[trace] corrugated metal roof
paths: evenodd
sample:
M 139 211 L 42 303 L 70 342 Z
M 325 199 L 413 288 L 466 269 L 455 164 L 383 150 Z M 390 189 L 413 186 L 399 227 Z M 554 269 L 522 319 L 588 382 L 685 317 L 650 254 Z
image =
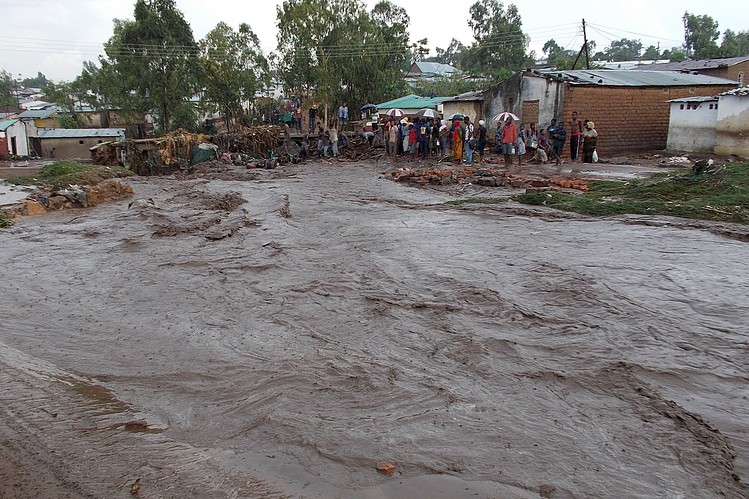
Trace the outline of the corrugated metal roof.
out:
M 13 119 L 7 119 L 0 121 L 0 131 L 4 132 L 5 131 L 14 124 L 20 120 L 16 118 L 11 118 Z
M 697 103 L 706 102 L 710 102 L 719 100 L 717 96 L 697 96 L 693 97 L 687 97 L 668 100 L 667 102 L 699 102 Z
M 484 91 L 474 91 L 470 92 L 467 92 L 448 99 L 442 102 L 461 102 L 480 101 L 484 101 Z
M 748 61 L 749 61 L 749 56 L 742 57 L 690 60 L 649 65 L 641 69 L 651 71 L 697 71 L 707 69 L 716 69 L 722 67 L 728 67 Z
M 40 138 L 79 138 L 102 137 L 113 137 L 124 136 L 125 132 L 125 128 L 110 128 L 88 129 L 77 129 L 46 128 L 37 130 L 37 136 Z
M 741 87 L 724 92 L 719 95 L 723 96 L 749 96 L 749 86 L 743 86 L 745 87 Z
M 415 64 L 419 69 L 422 73 L 429 73 L 442 76 L 451 74 L 457 71 L 457 68 L 447 64 L 438 63 L 434 62 L 422 62 L 420 61 L 415 63 Z
M 59 111 L 55 108 L 50 109 L 30 110 L 25 111 L 18 115 L 19 118 L 36 119 L 43 119 L 48 118 L 57 113 Z
M 437 97 L 433 98 L 423 97 L 413 94 L 375 105 L 381 111 L 394 108 L 409 109 L 436 108 L 436 106 L 449 98 L 450 97 Z
M 538 71 L 540 75 L 569 82 L 571 84 L 610 86 L 688 86 L 711 85 L 733 85 L 737 83 L 730 80 L 704 75 L 685 73 L 673 71 L 623 70 L 602 70 L 598 70 Z

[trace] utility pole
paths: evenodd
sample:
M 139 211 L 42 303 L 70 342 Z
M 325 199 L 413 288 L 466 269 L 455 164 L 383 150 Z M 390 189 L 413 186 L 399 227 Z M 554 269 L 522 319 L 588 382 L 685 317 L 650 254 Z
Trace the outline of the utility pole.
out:
M 574 70 L 583 52 L 585 53 L 586 69 L 590 70 L 589 58 L 588 45 L 585 20 L 582 18 L 582 27 L 583 31 L 584 43 L 579 52 L 576 58 L 572 68 Z
M 586 30 L 586 24 L 584 19 L 582 19 L 582 23 L 584 42 L 584 47 L 586 63 L 586 69 L 590 70 L 589 57 L 588 44 Z

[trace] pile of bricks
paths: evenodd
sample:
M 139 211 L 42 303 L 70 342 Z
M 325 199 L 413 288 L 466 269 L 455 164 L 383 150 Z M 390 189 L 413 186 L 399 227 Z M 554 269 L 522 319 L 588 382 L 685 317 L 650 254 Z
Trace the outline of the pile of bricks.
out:
M 502 187 L 518 189 L 525 189 L 530 192 L 538 192 L 548 190 L 562 191 L 567 190 L 586 192 L 590 189 L 588 181 L 583 179 L 573 178 L 568 179 L 559 177 L 548 179 L 509 173 L 504 170 L 496 168 L 407 168 L 393 171 L 389 173 L 390 177 L 397 182 L 404 182 L 415 185 L 448 185 L 470 183 L 485 187 Z

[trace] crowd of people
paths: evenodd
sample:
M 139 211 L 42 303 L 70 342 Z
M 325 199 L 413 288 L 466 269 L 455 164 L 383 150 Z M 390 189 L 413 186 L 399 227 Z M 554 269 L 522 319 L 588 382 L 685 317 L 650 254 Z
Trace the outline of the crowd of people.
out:
M 479 120 L 476 126 L 468 116 L 455 116 L 449 120 L 427 117 L 387 117 L 384 121 L 372 120 L 372 129 L 360 133 L 372 146 L 375 141 L 384 146 L 387 154 L 395 161 L 402 159 L 411 161 L 450 157 L 457 163 L 465 164 L 482 163 L 485 156 L 488 143 L 488 130 L 484 120 Z M 538 128 L 535 122 L 529 123 L 527 129 L 524 123 L 517 124 L 512 116 L 496 124 L 494 153 L 502 156 L 505 164 L 509 166 L 531 163 L 560 165 L 567 158 L 573 162 L 581 160 L 585 163 L 598 161 L 596 149 L 597 133 L 594 123 L 587 119 L 578 119 L 578 112 L 573 112 L 570 121 L 565 124 L 553 119 L 546 128 Z M 317 105 L 313 104 L 308 109 L 307 133 L 303 135 L 302 148 L 305 155 L 310 155 L 309 136 L 316 134 L 318 155 L 337 157 L 340 148 L 346 147 L 348 140 L 344 129 L 349 120 L 349 109 L 344 101 L 334 112 L 333 118 L 326 127 L 319 118 Z M 290 108 L 291 122 L 289 127 L 301 134 L 304 123 L 301 102 L 294 102 Z M 569 142 L 569 156 L 563 151 Z
M 396 161 L 400 158 L 411 160 L 451 156 L 455 162 L 472 164 L 475 156 L 480 164 L 483 160 L 488 142 L 486 123 L 481 119 L 475 127 L 469 117 L 444 121 L 437 118 L 390 118 L 382 125 L 384 145 L 388 154 Z M 567 127 L 553 119 L 547 128 L 538 130 L 535 123 L 530 123 L 528 130 L 523 123 L 517 125 L 511 116 L 496 126 L 494 153 L 501 155 L 507 167 L 514 165 L 516 157 L 518 166 L 530 162 L 546 164 L 553 162 L 558 165 L 563 162 L 564 150 L 569 135 L 569 159 L 574 162 L 581 156 L 582 161 L 589 163 L 597 161 L 596 147 L 597 133 L 593 122 L 589 120 L 580 120 L 574 111 Z

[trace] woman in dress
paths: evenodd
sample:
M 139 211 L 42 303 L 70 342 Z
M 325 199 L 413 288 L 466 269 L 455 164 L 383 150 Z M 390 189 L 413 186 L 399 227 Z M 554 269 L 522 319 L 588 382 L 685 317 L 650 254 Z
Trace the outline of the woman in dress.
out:
M 462 163 L 463 153 L 463 129 L 459 120 L 454 120 L 453 145 L 453 153 L 454 159 L 460 163 Z
M 591 121 L 586 121 L 586 130 L 582 133 L 583 145 L 583 163 L 593 163 L 593 155 L 596 150 L 597 137 L 598 135 L 594 127 L 594 123 Z

